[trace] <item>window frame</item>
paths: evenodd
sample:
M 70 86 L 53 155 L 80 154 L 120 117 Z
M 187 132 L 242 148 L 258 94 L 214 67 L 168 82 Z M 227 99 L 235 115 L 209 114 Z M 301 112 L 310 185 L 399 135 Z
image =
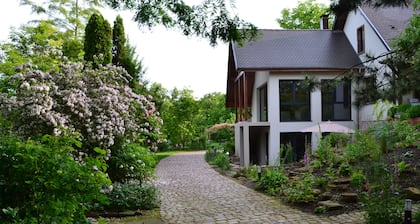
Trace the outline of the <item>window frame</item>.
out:
M 268 97 L 267 84 L 264 84 L 258 88 L 258 121 L 261 122 L 267 122 L 268 120 Z
M 332 87 L 326 87 L 325 82 L 334 82 L 334 80 L 326 79 L 322 80 L 321 81 L 322 85 L 321 90 L 321 117 L 322 121 L 351 121 L 352 119 L 352 105 L 351 98 L 352 94 L 351 87 L 351 82 L 349 81 L 344 81 L 337 84 Z M 335 119 L 336 115 L 334 113 L 334 106 L 336 105 L 343 105 L 343 108 L 348 108 L 348 114 L 346 114 L 346 118 L 344 119 Z M 343 91 L 342 96 L 343 94 L 343 101 L 337 100 L 337 90 L 338 85 L 342 85 Z M 332 106 L 333 110 L 333 112 L 332 117 L 327 117 L 326 110 L 327 105 L 328 106 Z M 332 94 L 327 97 L 330 97 L 334 100 L 330 101 L 326 101 L 325 97 L 323 97 L 328 95 L 326 94 Z M 328 93 L 326 93 L 324 88 L 328 88 Z M 334 88 L 332 90 L 332 92 L 330 88 Z M 346 91 L 346 87 L 347 89 L 347 94 Z
M 365 32 L 364 25 L 363 25 L 359 27 L 358 26 L 356 34 L 357 36 L 357 50 L 358 54 L 363 54 L 365 51 Z
M 279 116 L 280 122 L 304 122 L 311 121 L 311 92 L 307 89 L 306 96 L 307 94 L 307 99 L 305 102 L 301 101 L 296 101 L 296 97 L 297 93 L 296 88 L 298 83 L 300 83 L 304 80 L 279 80 L 279 109 Z M 299 120 L 295 119 L 285 120 L 282 116 L 282 106 L 307 106 L 307 117 Z M 288 82 L 292 82 L 292 101 L 290 102 L 284 102 L 281 98 L 282 94 L 282 90 L 281 85 L 282 87 L 282 81 L 283 83 Z

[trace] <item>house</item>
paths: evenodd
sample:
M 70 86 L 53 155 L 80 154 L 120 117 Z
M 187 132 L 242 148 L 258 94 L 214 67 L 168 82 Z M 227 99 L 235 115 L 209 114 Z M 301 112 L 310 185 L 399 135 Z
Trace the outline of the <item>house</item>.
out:
M 392 43 L 394 39 L 400 35 L 409 24 L 411 18 L 415 12 L 412 6 L 404 7 L 387 7 L 375 8 L 363 5 L 354 10 L 342 15 L 338 15 L 335 20 L 333 29 L 344 31 L 353 48 L 358 54 L 362 61 L 368 61 L 367 54 L 371 58 L 378 58 L 365 64 L 367 66 L 381 68 L 377 77 L 376 82 L 386 82 L 387 80 L 382 76 L 383 72 L 388 71 L 380 62 L 387 57 L 388 53 L 392 53 Z M 366 105 L 360 109 L 359 127 L 363 129 L 368 126 L 371 121 L 378 119 L 372 116 L 373 105 Z M 420 93 L 414 93 L 404 96 L 401 103 L 407 103 L 412 100 L 420 99 Z
M 304 133 L 300 131 L 304 128 L 315 125 L 323 121 L 332 121 L 353 129 L 361 122 L 361 110 L 354 105 L 355 100 L 354 83 L 344 81 L 330 88 L 316 89 L 312 91 L 304 86 L 303 80 L 307 77 L 312 77 L 324 83 L 329 83 L 348 72 L 363 72 L 363 64 L 365 53 L 369 52 L 375 55 L 391 50 L 390 43 L 391 36 L 379 34 L 379 30 L 367 16 L 371 11 L 364 11 L 360 7 L 355 11 L 341 16 L 336 20 L 332 30 L 325 29 L 315 30 L 260 30 L 262 35 L 260 39 L 239 46 L 235 43 L 230 43 L 229 48 L 226 101 L 226 106 L 234 108 L 236 113 L 235 134 L 235 153 L 240 157 L 241 165 L 258 164 L 275 165 L 281 144 L 291 144 L 296 160 L 302 159 L 307 148 L 315 147 L 319 138 L 318 133 Z M 323 20 L 320 25 L 328 24 Z

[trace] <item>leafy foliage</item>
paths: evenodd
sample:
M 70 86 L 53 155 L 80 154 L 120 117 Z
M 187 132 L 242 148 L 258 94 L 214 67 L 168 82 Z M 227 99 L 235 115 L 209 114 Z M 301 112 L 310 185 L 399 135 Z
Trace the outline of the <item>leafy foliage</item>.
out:
M 127 183 L 122 183 L 114 182 L 112 191 L 107 191 L 106 195 L 108 198 L 110 203 L 104 206 L 104 208 L 110 211 L 120 211 L 118 212 L 129 210 L 146 210 L 155 208 L 159 206 L 158 192 L 156 188 L 152 186 L 142 186 L 137 184 Z
M 288 177 L 284 174 L 282 169 L 268 169 L 262 173 L 261 178 L 256 181 L 256 189 L 264 191 L 271 195 L 276 195 L 282 192 L 285 188 L 288 182 Z
M 124 145 L 121 149 L 117 150 L 113 150 L 114 152 L 110 158 L 108 162 L 110 168 L 108 173 L 110 178 L 114 182 L 118 182 L 127 183 L 131 181 L 137 181 L 141 184 L 146 182 L 152 178 L 154 170 L 156 163 L 155 156 L 151 153 L 149 149 L 141 146 L 135 143 L 130 143 Z
M 395 193 L 395 189 L 393 185 L 391 175 L 386 175 L 390 172 L 381 173 L 382 176 L 380 184 L 372 187 L 370 192 L 365 195 L 362 205 L 363 209 L 366 211 L 365 216 L 367 223 L 380 223 L 395 224 L 403 222 L 402 216 L 404 208 L 404 200 L 399 196 Z
M 112 30 L 110 25 L 101 14 L 95 13 L 90 17 L 85 29 L 84 50 L 84 60 L 92 62 L 96 65 L 100 64 L 105 65 L 111 63 L 112 59 Z
M 313 187 L 315 182 L 315 180 L 314 176 L 310 173 L 304 173 L 299 176 L 300 180 L 294 181 L 289 183 L 285 191 L 284 192 L 288 202 L 293 203 L 306 203 L 314 200 L 315 198 L 313 191 Z
M 281 28 L 286 29 L 320 29 L 320 17 L 323 15 L 328 13 L 329 9 L 327 5 L 321 3 L 317 3 L 313 0 L 306 0 L 304 1 L 298 1 L 297 7 L 292 9 L 283 9 L 281 12 L 281 18 L 278 18 L 277 21 Z M 329 26 L 333 25 L 332 24 L 331 19 Z
M 70 136 L 64 137 L 44 136 L 38 141 L 34 140 L 22 141 L 18 137 L 1 135 L 0 176 L 0 195 L 0 208 L 14 211 L 14 216 L 0 215 L 0 222 L 15 221 L 25 223 L 73 223 L 85 221 L 85 211 L 94 208 L 96 203 L 107 203 L 106 197 L 98 190 L 105 189 L 111 184 L 105 173 L 106 167 L 104 155 L 91 156 L 81 153 L 81 142 Z
M 241 43 L 245 40 L 257 37 L 257 31 L 255 26 L 242 20 L 236 16 L 231 16 L 226 6 L 225 1 L 204 1 L 199 5 L 189 5 L 181 0 L 166 0 L 160 1 L 138 0 L 104 0 L 104 2 L 113 8 L 126 9 L 135 10 L 134 20 L 140 25 L 151 27 L 159 24 L 169 28 L 175 28 L 180 29 L 183 34 L 188 35 L 194 35 L 208 39 L 211 45 L 215 45 L 219 39 L 224 42 L 235 41 Z

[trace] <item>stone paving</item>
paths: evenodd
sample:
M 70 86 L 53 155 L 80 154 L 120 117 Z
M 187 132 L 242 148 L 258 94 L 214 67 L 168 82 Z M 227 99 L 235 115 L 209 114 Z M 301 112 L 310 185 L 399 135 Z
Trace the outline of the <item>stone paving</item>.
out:
M 187 152 L 173 155 L 162 160 L 159 164 L 156 171 L 157 178 L 157 185 L 160 191 L 161 197 L 161 218 L 166 223 L 225 223 L 229 224 L 238 223 L 303 223 L 307 224 L 318 223 L 326 224 L 331 223 L 363 223 L 363 218 L 361 212 L 356 212 L 329 217 L 310 214 L 294 209 L 282 203 L 278 200 L 255 191 L 235 182 L 228 178 L 221 175 L 209 166 L 204 159 L 204 152 Z

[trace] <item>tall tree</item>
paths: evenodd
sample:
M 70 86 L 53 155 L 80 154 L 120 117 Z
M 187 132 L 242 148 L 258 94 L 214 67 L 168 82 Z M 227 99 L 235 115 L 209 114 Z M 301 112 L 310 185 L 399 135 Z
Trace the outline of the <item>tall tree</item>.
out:
M 123 66 L 124 62 L 127 58 L 128 57 L 126 47 L 125 49 L 126 43 L 126 38 L 125 34 L 123 21 L 121 17 L 118 15 L 115 20 L 112 32 L 112 40 L 113 44 L 112 53 L 112 61 L 114 65 Z M 128 73 L 132 75 L 130 72 Z
M 326 5 L 321 3 L 316 3 L 315 0 L 307 0 L 303 2 L 299 1 L 296 8 L 288 9 L 283 9 L 281 12 L 281 17 L 277 19 L 278 24 L 285 29 L 319 29 L 320 25 L 320 17 L 328 12 L 330 8 Z
M 143 71 L 142 61 L 138 59 L 136 52 L 136 48 L 130 44 L 125 34 L 123 20 L 119 15 L 114 22 L 113 30 L 112 35 L 113 35 L 112 40 L 113 44 L 112 51 L 112 63 L 115 65 L 120 66 L 126 69 L 126 70 L 133 78 L 129 85 L 133 88 L 139 90 L 139 82 L 141 78 Z
M 111 27 L 107 20 L 106 21 L 101 14 L 95 13 L 90 17 L 85 29 L 84 52 L 85 52 L 84 57 L 85 61 L 90 61 L 97 65 L 98 64 L 107 64 L 111 63 L 112 59 L 112 32 Z
M 33 13 L 41 15 L 46 15 L 48 19 L 56 29 L 63 33 L 63 43 L 62 48 L 63 54 L 73 61 L 80 61 L 83 57 L 83 37 L 85 26 L 89 18 L 93 13 L 98 12 L 97 8 L 101 8 L 103 6 L 100 0 L 52 0 L 44 1 L 20 0 L 21 5 L 26 5 L 31 7 Z

